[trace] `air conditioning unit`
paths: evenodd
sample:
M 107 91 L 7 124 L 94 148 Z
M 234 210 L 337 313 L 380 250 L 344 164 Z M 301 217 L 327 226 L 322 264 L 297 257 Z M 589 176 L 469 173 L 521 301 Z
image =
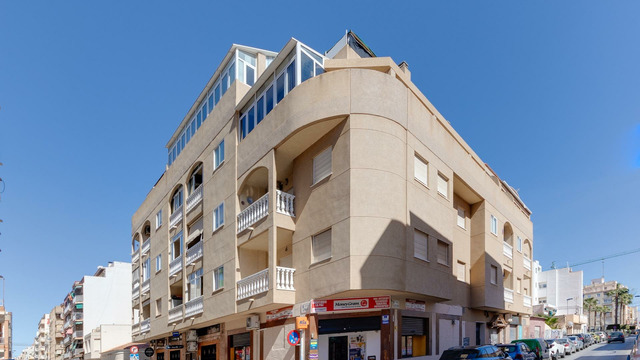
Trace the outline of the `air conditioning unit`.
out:
M 246 329 L 249 330 L 256 330 L 260 328 L 260 322 L 259 315 L 255 314 L 246 318 Z
M 187 333 L 186 340 L 189 341 L 198 341 L 197 334 L 196 330 L 189 330 Z

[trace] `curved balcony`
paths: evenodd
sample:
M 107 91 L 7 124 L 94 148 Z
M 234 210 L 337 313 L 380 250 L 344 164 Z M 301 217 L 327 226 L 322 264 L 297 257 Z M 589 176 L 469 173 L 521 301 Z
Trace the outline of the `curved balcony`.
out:
M 264 269 L 237 282 L 237 300 L 245 299 L 261 293 L 267 292 L 269 289 L 269 269 Z M 294 276 L 295 269 L 282 267 L 276 267 L 276 290 L 295 290 L 294 285 Z
M 191 211 L 194 207 L 201 203 L 203 198 L 203 186 L 199 184 L 198 188 L 193 191 L 186 200 L 186 212 L 187 212 Z
M 181 255 L 175 259 L 170 262 L 169 269 L 169 276 L 175 275 L 176 274 L 182 270 L 183 266 L 183 256 Z
M 513 257 L 513 247 L 506 242 L 503 242 L 503 254 L 509 258 L 512 259 Z
M 525 269 L 530 270 L 532 269 L 532 260 L 526 257 L 524 257 L 523 260 L 523 264 Z
M 140 324 L 140 334 L 145 333 L 150 331 L 150 319 L 144 319 Z
M 182 320 L 183 318 L 183 308 L 182 304 L 169 309 L 168 314 L 168 322 L 170 323 L 174 323 Z
M 141 248 L 142 252 L 143 256 L 144 255 L 149 252 L 150 248 L 150 239 L 148 239 L 144 241 Z
M 203 312 L 203 297 L 201 296 L 199 297 L 189 301 L 185 304 L 185 313 L 184 317 L 187 318 L 200 314 Z
M 523 305 L 526 307 L 531 307 L 532 305 L 532 300 L 531 296 L 524 295 L 523 298 Z
M 201 239 L 197 244 L 188 249 L 186 253 L 186 266 L 187 266 L 199 259 L 202 258 L 203 254 L 203 243 Z
M 237 219 L 237 233 L 240 233 L 260 220 L 268 215 L 269 207 L 268 198 L 269 200 L 269 193 L 267 193 L 261 197 L 238 214 Z M 276 193 L 276 204 L 275 208 L 276 212 L 293 217 L 295 217 L 294 202 L 295 196 L 291 194 L 277 190 Z
M 181 205 L 170 215 L 170 219 L 169 226 L 172 227 L 176 226 L 182 219 L 183 217 L 183 206 Z
M 504 288 L 504 301 L 506 302 L 513 303 L 514 299 L 514 290 L 506 288 Z
M 146 294 L 150 289 L 150 279 L 147 279 L 143 281 L 141 287 L 141 292 L 142 294 Z

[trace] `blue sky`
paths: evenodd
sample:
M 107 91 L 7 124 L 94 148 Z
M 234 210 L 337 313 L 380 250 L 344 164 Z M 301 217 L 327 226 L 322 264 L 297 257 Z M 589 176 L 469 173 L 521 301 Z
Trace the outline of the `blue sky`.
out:
M 0 274 L 6 278 L 6 304 L 14 314 L 15 355 L 34 338 L 40 316 L 62 301 L 73 282 L 111 260 L 130 261 L 130 218 L 165 168 L 165 144 L 233 42 L 278 51 L 292 36 L 323 52 L 351 28 L 378 54 L 409 63 L 413 81 L 483 159 L 517 190 L 533 212 L 535 256 L 546 270 L 554 260 L 558 266 L 637 248 L 640 192 L 640 29 L 640 2 L 552 1 L 520 2 L 455 1 L 407 3 L 395 8 L 390 2 L 316 3 L 281 1 L 270 3 L 195 1 L 92 1 L 0 1 L 0 163 L 0 176 L 7 184 L 0 198 Z M 636 253 L 605 262 L 605 278 L 617 279 L 640 293 Z M 578 268 L 585 271 L 585 281 L 602 275 L 600 262 Z

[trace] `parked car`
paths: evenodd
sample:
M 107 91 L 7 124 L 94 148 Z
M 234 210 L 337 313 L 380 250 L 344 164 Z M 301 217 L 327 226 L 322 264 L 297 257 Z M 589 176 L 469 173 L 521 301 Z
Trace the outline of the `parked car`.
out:
M 575 353 L 577 350 L 575 344 L 568 339 L 569 338 L 558 338 L 560 339 L 556 339 L 556 342 L 564 346 L 565 351 L 565 355 L 569 355 Z
M 547 360 L 549 357 L 549 350 L 546 343 L 544 339 L 538 338 L 533 339 L 520 339 L 511 341 L 511 343 L 524 342 L 536 355 L 536 360 Z
M 576 348 L 576 351 L 579 351 L 584 349 L 584 344 L 580 339 L 579 337 L 572 335 L 571 335 L 566 338 L 570 339 L 568 340 L 574 343 Z
M 496 347 L 492 345 L 482 345 L 479 346 L 453 347 L 443 352 L 439 360 L 450 360 L 473 359 L 481 359 L 500 360 L 509 359 L 514 360 L 509 355 Z
M 601 331 L 602 332 L 597 333 L 600 335 L 601 339 L 602 343 L 603 342 L 607 340 L 607 335 L 606 333 Z
M 545 339 L 550 350 L 549 349 L 552 359 L 556 360 L 556 359 L 565 357 L 565 345 L 557 341 L 559 339 Z
M 573 334 L 570 336 L 574 336 L 578 337 L 583 344 L 583 348 L 587 348 L 589 344 L 588 339 L 583 335 L 585 334 L 581 334 L 577 333 L 579 334 Z
M 615 341 L 619 341 L 623 343 L 625 342 L 625 338 L 623 333 L 619 331 L 614 331 L 610 333 L 609 332 L 607 339 L 607 343 L 610 343 Z
M 536 354 L 523 342 L 515 342 L 517 343 L 505 344 L 497 344 L 496 346 L 500 349 L 509 354 L 513 360 L 536 360 Z

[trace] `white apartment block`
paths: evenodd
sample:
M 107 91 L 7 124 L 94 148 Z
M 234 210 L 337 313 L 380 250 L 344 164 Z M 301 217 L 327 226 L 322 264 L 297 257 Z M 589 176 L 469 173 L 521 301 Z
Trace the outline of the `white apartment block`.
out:
M 583 271 L 573 271 L 569 268 L 563 268 L 543 271 L 538 274 L 538 300 L 539 304 L 547 304 L 549 307 L 557 309 L 556 315 L 561 316 L 562 325 L 570 333 L 586 332 L 587 318 L 583 311 Z

